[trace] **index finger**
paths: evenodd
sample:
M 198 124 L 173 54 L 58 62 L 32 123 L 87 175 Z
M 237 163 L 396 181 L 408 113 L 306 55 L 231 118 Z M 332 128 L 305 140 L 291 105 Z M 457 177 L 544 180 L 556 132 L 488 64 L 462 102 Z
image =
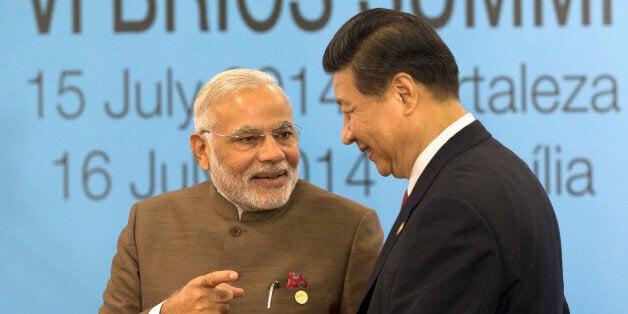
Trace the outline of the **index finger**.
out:
M 239 277 L 237 272 L 228 270 L 224 270 L 220 271 L 217 271 L 195 278 L 198 279 L 198 284 L 205 287 L 209 288 L 213 288 L 222 283 L 229 282 L 237 281 Z

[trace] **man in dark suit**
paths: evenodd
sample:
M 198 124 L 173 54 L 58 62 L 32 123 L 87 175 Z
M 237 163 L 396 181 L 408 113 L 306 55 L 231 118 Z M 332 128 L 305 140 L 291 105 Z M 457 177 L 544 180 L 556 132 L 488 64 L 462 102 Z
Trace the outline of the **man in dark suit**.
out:
M 364 287 L 382 244 L 383 233 L 375 211 L 298 179 L 299 150 L 298 145 L 298 127 L 293 122 L 292 110 L 287 96 L 270 75 L 256 70 L 235 69 L 221 73 L 208 82 L 198 94 L 194 107 L 195 132 L 190 135 L 190 146 L 201 168 L 211 171 L 212 180 L 183 189 L 162 194 L 136 203 L 132 208 L 128 223 L 120 235 L 100 313 L 257 313 L 356 313 Z
M 564 296 L 560 237 L 556 217 L 547 195 L 540 183 L 523 161 L 496 140 L 470 113 L 466 113 L 458 99 L 458 68 L 452 53 L 429 24 L 417 15 L 382 9 L 373 9 L 358 14 L 342 26 L 328 45 L 323 58 L 325 71 L 333 74 L 335 97 L 345 118 L 340 139 L 347 145 L 354 143 L 375 163 L 380 174 L 409 179 L 408 195 L 388 236 L 369 281 L 359 312 L 367 313 L 558 313 L 569 312 Z

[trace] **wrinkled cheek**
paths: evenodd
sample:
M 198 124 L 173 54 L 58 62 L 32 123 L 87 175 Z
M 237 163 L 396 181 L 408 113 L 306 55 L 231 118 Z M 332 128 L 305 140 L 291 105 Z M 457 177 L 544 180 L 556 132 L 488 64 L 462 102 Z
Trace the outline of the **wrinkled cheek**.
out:
M 300 158 L 300 152 L 298 148 L 293 149 L 295 150 L 288 151 L 285 153 L 286 157 L 286 160 L 290 166 L 291 167 L 296 168 L 298 169 Z

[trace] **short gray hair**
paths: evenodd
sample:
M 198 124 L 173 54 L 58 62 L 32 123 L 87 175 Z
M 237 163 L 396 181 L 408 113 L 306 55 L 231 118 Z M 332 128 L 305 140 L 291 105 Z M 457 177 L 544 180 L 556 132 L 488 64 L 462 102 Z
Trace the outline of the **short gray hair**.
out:
M 284 91 L 277 83 L 276 79 L 264 72 L 257 70 L 240 68 L 236 69 L 228 70 L 218 74 L 205 84 L 196 97 L 194 104 L 194 125 L 197 132 L 206 128 L 211 128 L 213 122 L 209 113 L 209 107 L 215 104 L 226 101 L 241 92 L 247 90 L 263 87 L 270 85 L 275 87 L 288 98 Z

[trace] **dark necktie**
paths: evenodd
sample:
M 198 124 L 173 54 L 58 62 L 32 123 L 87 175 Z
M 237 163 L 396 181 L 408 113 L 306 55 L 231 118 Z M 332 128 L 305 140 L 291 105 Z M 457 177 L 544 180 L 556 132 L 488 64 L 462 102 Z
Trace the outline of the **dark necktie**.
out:
M 404 193 L 401 205 L 401 207 L 402 209 L 405 204 L 407 200 L 408 196 L 407 189 Z
M 408 195 L 407 191 L 404 193 L 402 201 L 400 210 L 402 210 L 404 205 L 405 205 L 406 201 L 407 201 Z M 396 234 L 398 237 L 400 233 L 403 229 L 405 225 L 405 222 L 402 222 L 400 226 L 399 226 L 397 230 Z

